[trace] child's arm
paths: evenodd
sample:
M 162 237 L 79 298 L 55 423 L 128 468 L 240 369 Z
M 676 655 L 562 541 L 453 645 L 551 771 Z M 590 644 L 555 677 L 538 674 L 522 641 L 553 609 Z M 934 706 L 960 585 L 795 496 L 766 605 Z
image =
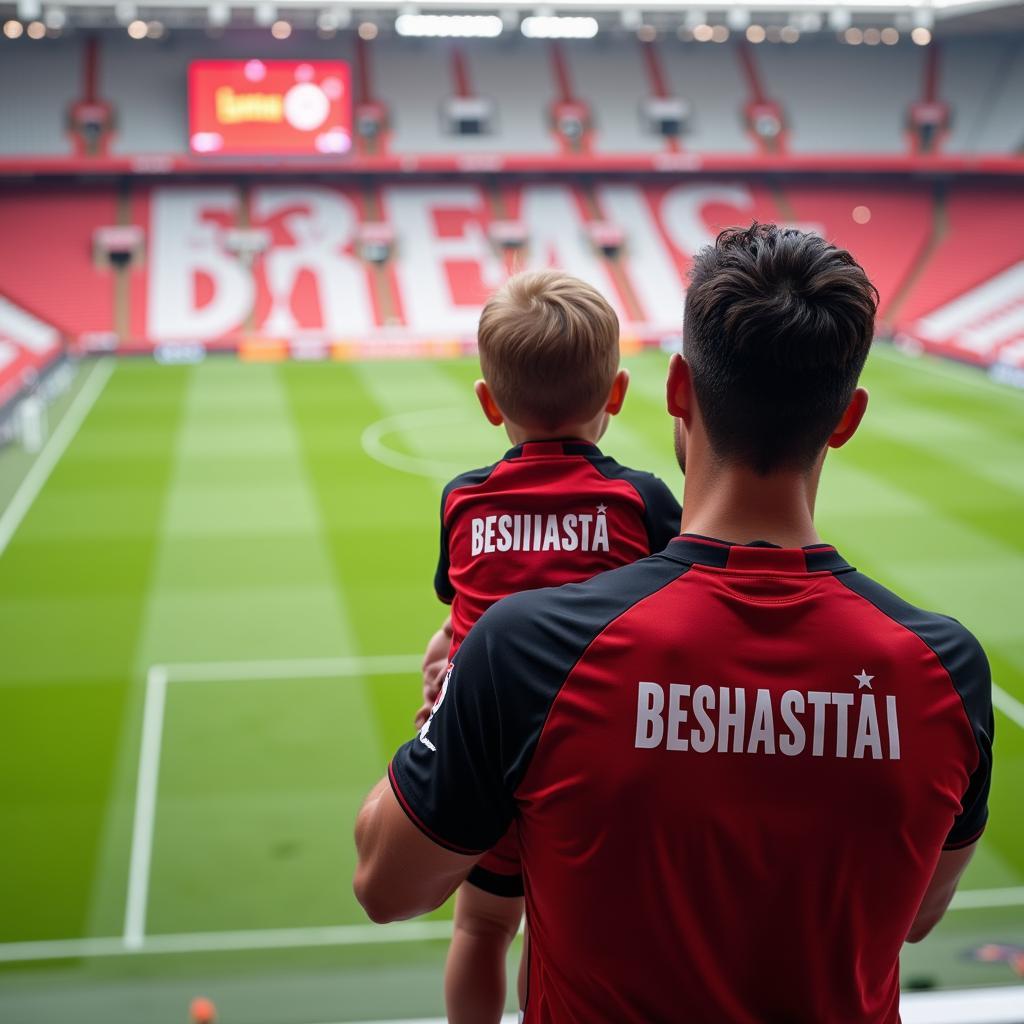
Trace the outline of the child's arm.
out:
M 420 728 L 426 721 L 439 693 L 442 679 L 447 668 L 452 637 L 451 615 L 449 615 L 428 642 L 422 665 L 423 691 L 423 704 L 417 713 L 415 720 L 416 728 Z

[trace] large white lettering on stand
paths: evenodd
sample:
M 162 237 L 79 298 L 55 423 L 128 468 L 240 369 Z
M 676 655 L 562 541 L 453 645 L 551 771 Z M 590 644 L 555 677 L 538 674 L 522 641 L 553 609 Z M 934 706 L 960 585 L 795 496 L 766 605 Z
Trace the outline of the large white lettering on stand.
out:
M 374 321 L 365 268 L 357 256 L 345 250 L 353 244 L 358 229 L 358 217 L 353 200 L 342 192 L 315 186 L 257 187 L 252 195 L 252 216 L 258 226 L 280 215 L 293 244 L 270 247 L 263 260 L 266 284 L 270 298 L 270 309 L 261 327 L 266 334 L 287 337 L 301 333 L 302 328 L 296 318 L 293 302 L 297 279 L 303 271 L 310 273 L 316 284 L 322 323 L 318 325 L 304 325 L 306 330 L 319 330 L 328 335 L 365 334 L 373 329 Z
M 151 194 L 147 332 L 154 341 L 209 341 L 237 329 L 252 308 L 254 289 L 250 271 L 223 247 L 223 228 L 209 217 L 216 213 L 229 213 L 234 219 L 240 199 L 237 191 L 228 187 L 205 188 L 155 188 Z M 211 300 L 200 306 L 197 283 L 201 274 L 208 279 L 212 289 Z
M 453 296 L 447 263 L 457 261 L 477 264 L 481 281 L 488 290 L 497 289 L 506 277 L 504 267 L 487 238 L 483 224 L 485 215 L 480 189 L 474 186 L 396 186 L 383 190 L 385 211 L 396 232 L 398 248 L 397 273 L 407 326 L 417 334 L 475 334 L 480 307 L 456 304 Z M 462 234 L 454 237 L 439 237 L 434 214 L 440 210 L 468 210 L 476 216 L 467 220 Z

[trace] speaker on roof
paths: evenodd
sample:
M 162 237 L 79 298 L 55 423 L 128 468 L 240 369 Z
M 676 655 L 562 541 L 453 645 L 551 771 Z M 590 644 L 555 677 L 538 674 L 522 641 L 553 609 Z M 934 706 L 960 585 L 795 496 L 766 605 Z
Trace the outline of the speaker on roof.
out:
M 643 101 L 641 112 L 643 120 L 648 131 L 665 137 L 678 137 L 688 129 L 691 112 L 690 102 L 680 97 L 651 97 Z
M 495 105 L 492 100 L 482 97 L 452 97 L 443 102 L 441 112 L 443 131 L 448 134 L 465 136 L 491 134 L 494 129 Z
M 355 129 L 360 136 L 367 139 L 374 139 L 383 133 L 387 124 L 387 112 L 383 104 L 374 102 L 359 104 L 355 111 Z

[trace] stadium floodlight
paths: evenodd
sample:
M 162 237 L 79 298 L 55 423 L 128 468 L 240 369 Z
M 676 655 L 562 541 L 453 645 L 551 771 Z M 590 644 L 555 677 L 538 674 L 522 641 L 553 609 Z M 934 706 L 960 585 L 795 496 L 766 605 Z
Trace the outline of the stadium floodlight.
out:
M 127 32 L 130 38 L 137 41 L 146 38 L 148 31 L 148 27 L 146 22 L 139 19 L 135 19 L 128 24 L 127 28 Z
M 28 22 L 36 20 L 42 15 L 42 6 L 40 0 L 18 0 L 17 7 L 17 16 L 20 21 Z
M 471 14 L 464 15 L 403 13 L 399 15 L 395 22 L 395 29 L 398 35 L 408 37 L 463 38 L 494 38 L 501 34 L 504 26 L 501 18 L 497 15 Z
M 46 28 L 43 22 L 37 20 L 29 23 L 26 29 L 26 32 L 30 39 L 39 40 L 45 37 L 46 33 Z
M 759 44 L 764 42 L 767 37 L 767 32 L 763 26 L 756 24 L 748 26 L 745 33 L 747 41 L 753 44 Z
M 597 20 L 590 16 L 533 15 L 525 18 L 521 25 L 521 32 L 526 38 L 549 39 L 590 39 L 597 35 L 599 28 Z
M 44 19 L 44 23 L 49 31 L 58 32 L 63 29 L 66 23 L 66 13 L 63 8 L 55 7 L 51 7 L 47 9 Z
M 220 0 L 216 0 L 208 5 L 207 16 L 208 24 L 214 28 L 223 28 L 229 24 L 231 16 L 231 10 L 229 4 Z
M 847 9 L 843 8 L 835 8 L 830 13 L 828 19 L 829 27 L 837 33 L 843 33 L 851 26 L 852 20 L 851 12 Z
M 630 32 L 636 31 L 643 23 L 643 14 L 637 7 L 631 6 L 625 6 L 620 15 L 620 22 L 623 29 Z
M 137 7 L 135 3 L 130 0 L 119 0 L 114 6 L 114 15 L 119 24 L 126 25 L 137 19 Z
M 738 32 L 744 31 L 750 23 L 751 18 L 749 10 L 739 7 L 732 7 L 726 13 L 726 23 L 729 29 Z
M 922 26 L 918 26 L 913 29 L 911 33 L 911 38 L 914 43 L 919 46 L 926 46 L 930 44 L 932 40 L 932 35 L 929 29 Z
M 922 8 L 914 11 L 912 17 L 912 24 L 916 27 L 927 29 L 933 29 L 935 20 L 933 12 L 929 9 Z
M 352 18 L 351 10 L 346 7 L 337 6 L 323 9 L 318 15 L 316 21 L 317 29 L 322 33 L 329 33 L 344 29 L 350 25 Z
M 24 30 L 22 23 L 16 20 L 10 19 L 4 23 L 3 30 L 4 36 L 9 39 L 15 39 L 20 38 Z
M 262 27 L 270 27 L 277 19 L 277 7 L 272 3 L 260 3 L 254 8 L 253 17 L 256 24 Z

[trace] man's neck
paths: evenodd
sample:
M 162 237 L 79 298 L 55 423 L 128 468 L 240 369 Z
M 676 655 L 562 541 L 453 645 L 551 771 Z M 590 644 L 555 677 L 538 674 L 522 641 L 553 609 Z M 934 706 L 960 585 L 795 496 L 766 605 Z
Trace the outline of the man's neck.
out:
M 688 466 L 683 506 L 682 531 L 737 543 L 762 540 L 787 548 L 802 547 L 820 542 L 813 518 L 818 473 L 785 472 L 763 477 L 750 470 L 731 466 Z

